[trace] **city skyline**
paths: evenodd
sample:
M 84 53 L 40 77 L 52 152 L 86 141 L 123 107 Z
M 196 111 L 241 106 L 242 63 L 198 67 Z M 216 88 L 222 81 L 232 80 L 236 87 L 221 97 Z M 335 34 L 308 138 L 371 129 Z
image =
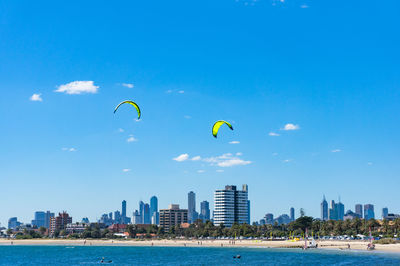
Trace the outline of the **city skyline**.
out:
M 400 127 L 398 122 L 400 110 L 399 43 L 399 1 L 376 2 L 322 1 L 308 0 L 306 5 L 297 0 L 271 1 L 165 1 L 130 1 L 114 3 L 97 2 L 39 4 L 23 1 L 9 1 L 0 10 L 0 56 L 3 67 L 0 73 L 1 86 L 0 109 L 0 176 L 1 192 L 0 221 L 3 226 L 9 217 L 17 217 L 26 222 L 33 220 L 32 213 L 37 210 L 57 212 L 67 208 L 73 217 L 88 217 L 92 220 L 120 205 L 122 199 L 127 200 L 129 209 L 140 200 L 147 201 L 154 194 L 159 198 L 158 205 L 164 208 L 172 202 L 186 207 L 186 192 L 195 191 L 197 199 L 208 200 L 213 210 L 213 192 L 227 184 L 249 184 L 252 221 L 260 219 L 267 213 L 288 213 L 288 207 L 303 208 L 308 216 L 320 217 L 319 203 L 323 194 L 336 202 L 339 194 L 346 205 L 353 206 L 357 203 L 374 203 L 376 215 L 383 207 L 400 214 L 398 202 Z M 140 106 L 142 117 L 137 121 L 137 112 L 122 105 L 115 115 L 114 109 L 122 100 L 133 100 Z M 211 133 L 212 124 L 219 119 L 231 121 L 234 131 L 224 126 L 215 139 Z M 376 189 L 376 181 L 384 181 L 384 189 Z

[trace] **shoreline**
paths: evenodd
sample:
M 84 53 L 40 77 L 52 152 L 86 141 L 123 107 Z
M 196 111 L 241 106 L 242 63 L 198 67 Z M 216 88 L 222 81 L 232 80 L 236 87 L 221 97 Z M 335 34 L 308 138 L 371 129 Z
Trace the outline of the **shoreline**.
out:
M 0 246 L 9 246 L 13 245 L 18 246 L 99 246 L 145 246 L 168 247 L 232 247 L 277 248 L 287 248 L 292 249 L 302 248 L 305 242 L 301 241 L 292 242 L 283 240 L 279 241 L 244 240 L 238 240 L 234 241 L 230 240 L 122 240 L 85 239 L 25 239 L 0 239 Z M 351 250 L 362 251 L 367 251 L 367 241 L 348 241 L 323 240 L 317 241 L 318 245 L 318 249 L 335 250 L 343 250 L 347 251 Z M 375 244 L 375 251 L 381 252 L 400 253 L 400 244 Z M 352 249 L 346 249 L 349 244 Z

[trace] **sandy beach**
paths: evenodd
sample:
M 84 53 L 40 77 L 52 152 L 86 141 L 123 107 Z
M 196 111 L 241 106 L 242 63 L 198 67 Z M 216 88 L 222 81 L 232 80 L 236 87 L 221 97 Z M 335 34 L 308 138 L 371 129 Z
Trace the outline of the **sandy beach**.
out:
M 294 242 L 290 241 L 239 240 L 235 240 L 234 244 L 231 240 L 107 240 L 89 239 L 85 240 L 81 239 L 76 240 L 64 239 L 40 239 L 16 240 L 0 239 L 0 246 L 9 245 L 50 245 L 97 246 L 175 246 L 198 247 L 253 247 L 276 248 L 301 248 L 304 244 L 303 240 Z M 327 249 L 346 249 L 349 244 L 352 250 L 366 250 L 368 242 L 366 241 L 340 241 L 323 240 L 317 241 L 318 245 L 318 248 Z M 388 244 L 384 245 L 380 244 L 376 244 L 376 251 L 391 252 L 400 253 L 400 244 Z

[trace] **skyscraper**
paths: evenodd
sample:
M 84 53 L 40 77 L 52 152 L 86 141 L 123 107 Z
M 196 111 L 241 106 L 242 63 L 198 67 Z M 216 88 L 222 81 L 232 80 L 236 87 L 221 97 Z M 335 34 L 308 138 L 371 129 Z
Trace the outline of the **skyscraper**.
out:
M 119 212 L 118 210 L 114 212 L 114 222 L 117 224 L 121 223 L 121 215 L 120 210 Z
M 337 214 L 336 205 L 334 200 L 332 200 L 331 203 L 331 208 L 329 210 L 329 220 L 337 220 Z
M 373 218 L 375 218 L 374 209 L 374 205 L 372 204 L 365 204 L 364 207 L 364 216 L 365 220 L 375 219 Z
M 158 200 L 156 196 L 152 196 L 150 200 L 150 211 L 151 223 L 154 224 L 159 224 L 159 220 L 158 205 Z
M 235 222 L 240 224 L 248 222 L 249 215 L 248 208 L 248 192 L 247 185 L 242 187 L 246 189 L 241 191 L 236 189 L 236 186 L 225 186 L 225 190 L 216 190 L 214 194 L 215 207 L 214 214 L 214 223 L 217 227 L 221 224 L 227 227 L 231 227 Z
M 125 222 L 126 214 L 126 202 L 124 199 L 122 202 L 122 212 L 121 214 L 123 222 Z
M 321 203 L 321 220 L 325 221 L 328 220 L 329 216 L 328 218 L 328 204 L 326 200 L 325 195 L 323 197 L 323 201 Z
M 292 206 L 290 209 L 290 220 L 293 221 L 295 220 L 295 210 Z
M 359 218 L 363 218 L 363 209 L 361 204 L 356 204 L 355 207 L 355 213 Z
M 142 224 L 142 220 L 140 215 L 138 211 L 139 210 L 135 210 L 133 213 L 132 222 L 132 224 Z
M 388 216 L 388 208 L 386 207 L 385 206 L 382 210 L 382 219 L 386 219 Z
M 45 225 L 45 219 L 46 213 L 42 211 L 36 211 L 34 215 L 34 219 L 31 222 L 32 226 L 36 226 L 37 228 L 46 226 Z
M 273 224 L 274 218 L 273 214 L 272 213 L 268 213 L 266 214 L 264 219 L 265 219 L 266 224 Z
M 188 222 L 190 223 L 194 223 L 197 218 L 198 215 L 196 211 L 196 206 L 195 193 L 192 191 L 191 190 L 188 194 Z
M 146 224 L 150 224 L 151 222 L 150 212 L 150 208 L 149 204 L 145 203 L 147 204 L 144 204 L 144 208 L 143 223 Z
M 338 204 L 337 202 L 336 208 L 337 212 L 337 220 L 343 220 L 344 218 L 344 204 L 340 202 L 340 199 Z
M 208 201 L 204 201 L 200 203 L 200 211 L 201 211 L 200 215 L 200 219 L 204 220 L 202 221 L 204 222 L 208 220 L 210 220 L 210 214 L 209 203 Z
M 144 203 L 143 201 L 139 201 L 139 214 L 141 218 L 140 219 L 140 224 L 144 224 Z

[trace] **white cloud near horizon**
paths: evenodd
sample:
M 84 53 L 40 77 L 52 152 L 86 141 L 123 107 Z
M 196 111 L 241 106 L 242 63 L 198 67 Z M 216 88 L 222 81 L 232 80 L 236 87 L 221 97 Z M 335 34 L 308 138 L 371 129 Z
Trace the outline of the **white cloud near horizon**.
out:
M 189 119 L 191 119 L 191 116 L 187 115 L 185 115 L 184 118 Z
M 343 150 L 339 149 L 335 149 L 330 152 L 334 153 L 340 152 Z
M 134 84 L 130 83 L 122 83 L 121 85 L 128 88 L 134 88 Z
M 267 135 L 272 136 L 280 136 L 280 134 L 273 132 L 269 132 L 269 134 Z
M 182 154 L 172 159 L 178 162 L 182 162 L 187 160 L 189 159 L 189 155 L 187 154 Z
M 240 141 L 230 141 L 229 144 L 240 144 Z
M 124 129 L 120 128 L 119 127 L 118 132 L 123 133 L 124 131 Z
M 95 86 L 93 81 L 74 81 L 69 83 L 58 86 L 58 89 L 54 92 L 67 93 L 65 94 L 75 95 L 87 93 L 96 94 L 98 91 L 99 86 Z
M 201 156 L 196 156 L 190 159 L 193 161 L 197 161 L 201 160 Z
M 71 152 L 75 152 L 78 150 L 76 148 L 70 147 L 72 148 L 63 147 L 62 150 L 65 151 Z
M 122 169 L 122 172 L 130 172 L 131 170 L 132 169 L 124 168 L 126 169 Z
M 221 173 L 225 171 L 221 169 L 217 169 L 216 172 L 217 172 Z
M 198 170 L 197 173 L 204 173 L 206 171 L 204 170 Z
M 234 156 L 230 153 L 227 153 L 220 156 L 212 157 L 211 157 L 203 159 L 203 161 L 208 162 L 210 165 L 222 167 L 230 167 L 240 165 L 247 165 L 252 163 L 251 161 L 247 161 L 242 159 L 238 157 L 239 155 Z
M 183 90 L 179 90 L 178 93 L 181 94 L 185 93 L 185 91 Z
M 138 140 L 132 135 L 129 135 L 129 138 L 125 141 L 130 142 L 134 142 Z
M 42 102 L 41 94 L 38 94 L 34 93 L 30 98 L 31 101 L 38 101 Z
M 282 130 L 289 131 L 294 130 L 298 130 L 301 128 L 299 127 L 301 126 L 290 123 L 287 123 Z

